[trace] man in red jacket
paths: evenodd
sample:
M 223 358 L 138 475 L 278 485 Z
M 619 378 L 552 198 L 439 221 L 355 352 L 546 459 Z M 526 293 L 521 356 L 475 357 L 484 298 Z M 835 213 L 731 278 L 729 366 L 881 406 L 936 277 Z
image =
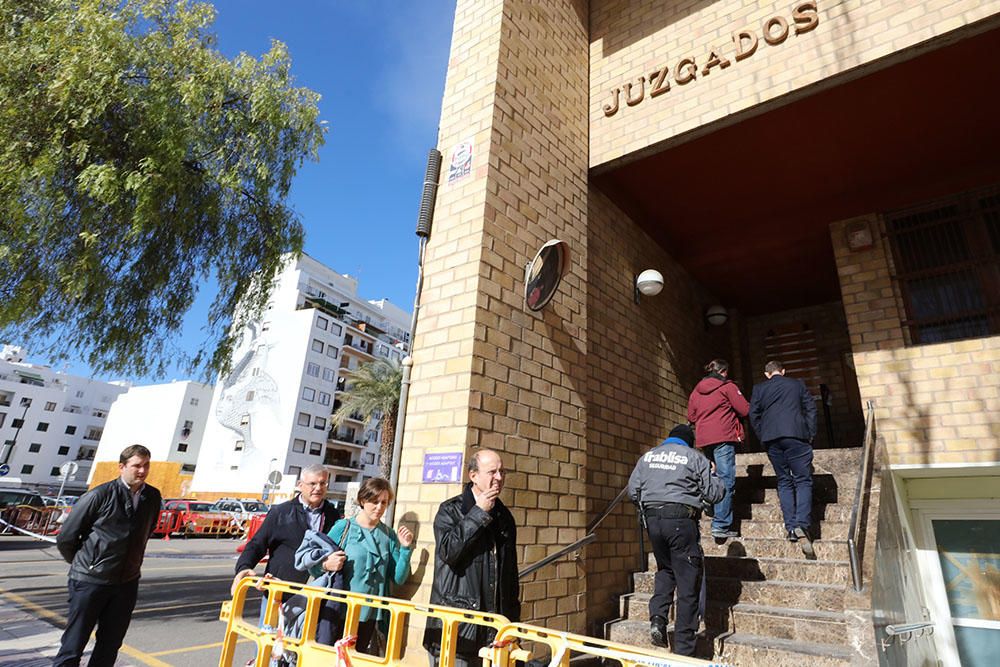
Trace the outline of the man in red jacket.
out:
M 696 386 L 689 398 L 688 409 L 688 419 L 695 427 L 696 445 L 715 465 L 717 474 L 723 482 L 726 492 L 724 498 L 715 504 L 711 532 L 714 538 L 725 539 L 739 537 L 738 531 L 734 530 L 732 506 L 735 483 L 735 447 L 744 440 L 744 430 L 739 418 L 748 416 L 749 404 L 736 384 L 728 379 L 728 363 L 721 359 L 714 359 L 705 366 L 706 375 Z

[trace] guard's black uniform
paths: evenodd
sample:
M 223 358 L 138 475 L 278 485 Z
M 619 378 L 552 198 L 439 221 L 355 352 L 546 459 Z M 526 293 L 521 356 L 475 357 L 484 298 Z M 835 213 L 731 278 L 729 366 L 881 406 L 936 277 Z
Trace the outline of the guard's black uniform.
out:
M 711 470 L 709 461 L 693 448 L 694 434 L 689 426 L 677 426 L 663 443 L 640 458 L 629 480 L 628 489 L 629 495 L 643 513 L 657 564 L 653 596 L 650 600 L 651 637 L 656 644 L 666 647 L 666 621 L 676 588 L 677 596 L 674 653 L 693 657 L 698 620 L 698 601 L 703 571 L 703 554 L 700 544 L 699 518 L 703 501 L 712 504 L 721 500 L 725 492 L 723 483 Z

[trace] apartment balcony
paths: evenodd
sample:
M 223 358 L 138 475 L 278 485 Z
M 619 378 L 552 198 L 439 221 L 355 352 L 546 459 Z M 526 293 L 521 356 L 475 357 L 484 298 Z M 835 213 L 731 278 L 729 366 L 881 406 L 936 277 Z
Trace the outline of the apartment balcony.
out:
M 349 353 L 367 361 L 374 360 L 374 356 L 372 353 L 370 346 L 362 346 L 357 342 L 345 344 L 341 347 L 342 352 Z
M 327 441 L 330 445 L 347 447 L 353 450 L 360 450 L 365 448 L 367 441 L 356 434 L 352 434 L 343 432 L 336 432 L 332 430 L 328 433 Z

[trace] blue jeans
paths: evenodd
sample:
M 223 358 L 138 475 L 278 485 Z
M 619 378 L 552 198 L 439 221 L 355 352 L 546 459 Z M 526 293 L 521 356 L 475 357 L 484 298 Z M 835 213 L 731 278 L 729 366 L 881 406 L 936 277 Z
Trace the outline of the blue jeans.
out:
M 812 473 L 813 451 L 811 443 L 794 438 L 780 438 L 764 443 L 777 478 L 777 490 L 786 530 L 791 531 L 799 527 L 809 530 L 811 523 L 812 491 Z
M 732 507 L 735 488 L 735 442 L 725 442 L 704 447 L 702 451 L 716 466 L 716 473 L 722 481 L 725 488 L 725 495 L 714 507 L 714 514 L 711 527 L 713 531 L 725 531 L 732 528 L 733 520 L 733 514 Z

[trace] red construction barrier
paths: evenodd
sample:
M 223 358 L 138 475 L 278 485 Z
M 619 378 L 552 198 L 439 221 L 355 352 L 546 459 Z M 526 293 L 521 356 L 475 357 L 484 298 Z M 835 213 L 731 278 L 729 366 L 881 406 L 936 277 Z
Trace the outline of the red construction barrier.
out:
M 182 513 L 175 510 L 161 510 L 158 519 L 156 527 L 154 529 L 153 534 L 168 537 L 172 534 L 180 531 L 182 524 Z
M 59 532 L 60 525 L 58 520 L 66 508 L 60 507 L 40 507 L 21 505 L 3 510 L 2 517 L 6 522 L 25 531 L 41 535 L 53 535 Z
M 267 515 L 253 515 L 247 522 L 244 538 L 247 542 L 251 539 L 259 529 Z

